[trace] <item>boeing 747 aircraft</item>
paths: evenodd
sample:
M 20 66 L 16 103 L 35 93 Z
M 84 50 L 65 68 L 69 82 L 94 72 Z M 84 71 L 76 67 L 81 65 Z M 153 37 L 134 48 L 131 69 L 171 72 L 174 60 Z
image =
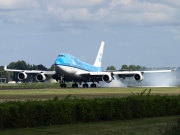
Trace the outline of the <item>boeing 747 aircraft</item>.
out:
M 7 71 L 15 72 L 19 72 L 18 77 L 19 80 L 23 80 L 27 78 L 27 74 L 36 74 L 36 80 L 41 82 L 45 81 L 48 75 L 52 75 L 53 79 L 55 79 L 60 82 L 60 87 L 66 88 L 66 82 L 72 81 L 73 82 L 72 87 L 78 87 L 78 83 L 79 85 L 84 84 L 82 85 L 85 89 L 85 87 L 89 87 L 88 82 L 92 82 L 91 83 L 90 87 L 96 87 L 96 83 L 99 83 L 99 81 L 103 81 L 107 83 L 109 83 L 114 79 L 114 75 L 116 75 L 122 78 L 131 77 L 135 78 L 133 79 L 139 82 L 143 80 L 143 74 L 148 73 L 167 72 L 171 72 L 175 70 L 166 70 L 146 71 L 102 71 L 101 65 L 102 63 L 103 51 L 105 42 L 102 41 L 101 45 L 94 64 L 92 65 L 81 61 L 75 57 L 71 55 L 65 53 L 61 53 L 57 58 L 54 63 L 54 71 L 49 71 L 29 70 L 23 70 L 9 69 L 8 70 L 6 66 L 4 66 L 4 70 Z

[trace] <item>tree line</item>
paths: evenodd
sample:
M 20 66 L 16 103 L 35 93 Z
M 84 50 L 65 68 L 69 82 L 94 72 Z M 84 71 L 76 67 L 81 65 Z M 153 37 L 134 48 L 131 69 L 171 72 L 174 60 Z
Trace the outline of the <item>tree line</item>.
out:
M 137 70 L 135 71 L 142 70 L 146 70 L 149 68 L 137 65 L 128 65 L 130 66 L 126 65 L 122 65 L 120 69 L 116 69 L 116 67 L 114 66 L 108 66 L 106 70 L 130 70 L 134 71 Z

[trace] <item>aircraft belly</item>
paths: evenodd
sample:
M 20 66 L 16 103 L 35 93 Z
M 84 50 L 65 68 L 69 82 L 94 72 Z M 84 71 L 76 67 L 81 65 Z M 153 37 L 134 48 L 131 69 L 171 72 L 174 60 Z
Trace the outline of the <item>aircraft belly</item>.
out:
M 57 75 L 61 76 L 61 75 L 65 76 L 68 80 L 71 79 L 69 80 L 73 79 L 72 80 L 87 81 L 87 78 L 77 75 L 75 74 L 80 70 L 78 69 L 73 67 L 63 66 L 59 65 L 61 66 L 58 65 L 58 67 L 56 64 L 55 68 L 55 72 L 56 70 Z

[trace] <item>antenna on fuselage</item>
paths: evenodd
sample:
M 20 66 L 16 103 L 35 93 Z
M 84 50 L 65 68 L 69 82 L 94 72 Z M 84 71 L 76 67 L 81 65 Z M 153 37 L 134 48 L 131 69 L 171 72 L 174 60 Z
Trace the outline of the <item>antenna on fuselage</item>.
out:
M 99 67 L 101 67 L 102 63 L 102 60 L 104 47 L 105 42 L 103 41 L 102 40 L 100 47 L 95 61 L 94 66 Z

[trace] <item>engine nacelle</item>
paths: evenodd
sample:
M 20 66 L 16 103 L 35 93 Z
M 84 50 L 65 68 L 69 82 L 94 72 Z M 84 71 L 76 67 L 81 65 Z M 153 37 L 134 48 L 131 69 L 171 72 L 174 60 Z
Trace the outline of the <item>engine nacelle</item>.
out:
M 36 80 L 40 82 L 42 82 L 46 80 L 46 75 L 45 77 L 44 73 L 40 73 L 36 75 Z
M 18 79 L 21 80 L 27 79 L 27 74 L 24 72 L 20 72 L 18 75 Z
M 134 80 L 139 81 L 137 82 L 141 82 L 144 78 L 142 74 L 140 72 L 139 74 L 135 74 L 134 76 Z
M 111 82 L 113 79 L 111 75 L 109 74 L 104 75 L 102 76 L 102 80 L 107 83 Z

